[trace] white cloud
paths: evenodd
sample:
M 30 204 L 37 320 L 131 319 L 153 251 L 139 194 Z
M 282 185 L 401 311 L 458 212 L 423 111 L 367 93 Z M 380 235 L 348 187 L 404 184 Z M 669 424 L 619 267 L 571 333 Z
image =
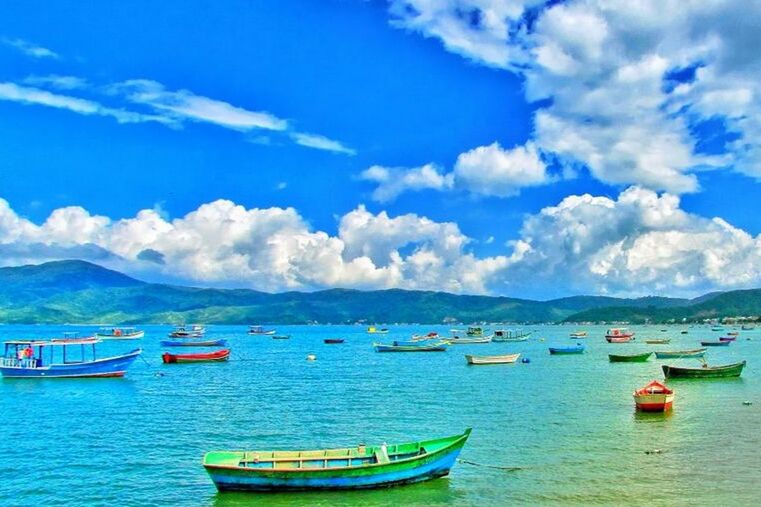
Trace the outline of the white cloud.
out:
M 111 117 L 120 123 L 158 122 L 165 124 L 172 124 L 172 120 L 161 116 L 144 114 L 105 106 L 97 102 L 66 95 L 57 94 L 37 88 L 21 86 L 10 82 L 0 82 L 0 100 L 10 101 L 30 105 L 40 105 L 59 109 L 63 109 L 83 115 L 94 115 Z
M 696 170 L 728 166 L 761 179 L 761 57 L 755 49 L 761 42 L 757 21 L 761 14 L 761 4 L 723 0 L 708 2 L 668 0 L 661 2 L 627 2 L 623 0 L 573 0 L 546 6 L 533 2 L 485 0 L 393 0 L 390 7 L 392 23 L 442 40 L 446 48 L 483 64 L 508 69 L 524 78 L 527 100 L 551 99 L 540 105 L 535 118 L 534 141 L 541 150 L 560 155 L 565 162 L 585 164 L 596 178 L 607 183 L 622 185 L 634 184 L 677 193 L 697 191 Z M 697 125 L 708 119 L 723 120 L 728 131 L 739 133 L 741 138 L 726 145 L 727 154 L 708 156 L 698 151 Z M 688 72 L 676 81 L 674 72 L 695 69 L 693 80 Z
M 342 153 L 348 155 L 355 155 L 356 151 L 344 145 L 339 141 L 333 140 L 321 135 L 295 132 L 291 133 L 292 139 L 299 145 L 315 149 L 337 153 Z
M 1 41 L 6 45 L 14 48 L 24 54 L 31 57 L 38 58 L 47 58 L 58 59 L 59 55 L 51 50 L 20 38 L 12 39 L 3 38 Z
M 434 164 L 427 164 L 421 167 L 411 168 L 389 168 L 375 165 L 367 169 L 360 174 L 361 179 L 379 184 L 372 194 L 373 200 L 384 203 L 394 200 L 401 194 L 407 191 L 417 191 L 430 189 L 442 191 L 452 189 L 454 179 L 452 174 L 442 174 Z
M 39 87 L 50 87 L 63 90 L 70 90 L 87 88 L 89 86 L 86 79 L 74 76 L 68 76 L 52 74 L 53 75 L 41 76 L 33 75 L 23 79 L 23 84 Z

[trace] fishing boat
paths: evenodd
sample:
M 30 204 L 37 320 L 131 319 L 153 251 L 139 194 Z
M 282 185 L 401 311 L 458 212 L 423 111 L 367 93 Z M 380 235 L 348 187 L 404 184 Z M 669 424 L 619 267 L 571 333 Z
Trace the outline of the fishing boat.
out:
M 345 339 L 339 338 L 327 338 L 323 340 L 325 344 L 339 344 L 344 343 Z
M 465 355 L 467 363 L 471 365 L 482 365 L 505 364 L 515 363 L 520 356 L 519 352 L 518 354 L 484 356 L 476 355 Z
M 672 339 L 665 338 L 667 339 L 655 339 L 645 340 L 646 345 L 647 344 L 669 344 L 671 340 Z
M 661 412 L 669 410 L 672 408 L 674 397 L 674 391 L 657 381 L 653 381 L 641 389 L 635 390 L 633 395 L 635 404 L 637 410 L 649 412 Z
M 716 341 L 702 341 L 700 342 L 703 347 L 714 346 L 729 346 L 731 342 L 732 341 L 726 341 L 718 340 Z
M 290 335 L 272 335 L 272 339 L 281 340 L 285 340 L 290 339 Z
M 587 332 L 585 331 L 578 331 L 570 333 L 570 337 L 573 338 L 583 338 L 587 337 Z
M 205 327 L 198 325 L 187 326 L 181 325 L 183 326 L 178 326 L 172 331 L 168 335 L 169 337 L 174 338 L 195 338 L 202 337 L 205 333 Z
M 580 344 L 578 344 L 574 346 L 560 347 L 549 347 L 549 354 L 553 355 L 582 354 L 586 347 Z
M 172 354 L 165 351 L 162 355 L 162 360 L 164 364 L 185 363 L 212 362 L 228 361 L 231 349 L 222 349 L 213 352 L 193 354 Z
M 390 331 L 386 328 L 377 328 L 374 326 L 369 326 L 367 330 L 368 335 L 369 334 L 386 334 Z
M 133 327 L 104 327 L 95 333 L 95 337 L 104 340 L 130 340 L 143 338 L 146 333 L 142 330 L 138 330 Z
M 219 491 L 245 491 L 276 492 L 306 490 L 328 490 L 381 488 L 430 480 L 448 475 L 471 432 L 470 428 L 460 435 L 431 440 L 389 445 L 367 446 L 361 444 L 351 448 L 296 451 L 216 451 L 205 453 L 203 465 Z
M 161 340 L 160 345 L 164 347 L 202 347 L 223 346 L 227 346 L 227 340 L 223 339 L 203 340 L 188 339 L 184 340 Z
M 609 362 L 647 362 L 652 354 L 652 352 L 645 352 L 647 353 L 635 354 L 623 355 L 609 354 Z
M 623 343 L 628 342 L 634 339 L 634 333 L 630 331 L 626 328 L 612 328 L 607 330 L 605 336 L 606 340 L 610 343 Z
M 731 342 L 736 341 L 736 337 L 734 336 L 728 336 L 726 337 L 721 337 L 720 336 L 719 341 L 724 342 Z
M 520 342 L 528 340 L 528 339 L 532 333 L 530 332 L 525 332 L 521 330 L 511 330 L 499 329 L 494 331 L 492 341 L 497 342 Z
M 372 343 L 376 352 L 432 352 L 447 351 L 448 343 L 444 341 L 438 341 L 431 343 L 425 343 L 421 345 L 407 346 L 398 346 L 391 344 Z
M 123 377 L 127 369 L 142 352 L 139 348 L 122 355 L 100 358 L 96 355 L 96 345 L 102 341 L 95 338 L 82 338 L 78 339 L 18 340 L 5 342 L 4 354 L 0 362 L 0 373 L 7 378 L 76 378 L 99 377 Z
M 720 378 L 739 377 L 746 364 L 746 360 L 742 362 L 719 366 L 709 366 L 705 364 L 701 367 L 682 367 L 666 365 L 661 365 L 666 378 Z
M 276 335 L 276 329 L 268 329 L 258 325 L 253 325 L 248 328 L 247 334 L 252 335 Z
M 678 351 L 655 351 L 656 358 L 661 359 L 691 358 L 699 358 L 704 356 L 706 349 L 704 348 L 697 349 L 693 349 Z

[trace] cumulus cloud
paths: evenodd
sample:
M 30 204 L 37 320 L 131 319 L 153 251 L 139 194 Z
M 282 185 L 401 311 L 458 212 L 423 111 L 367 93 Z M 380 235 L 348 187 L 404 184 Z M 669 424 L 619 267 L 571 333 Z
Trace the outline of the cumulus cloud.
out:
M 483 64 L 507 69 L 524 78 L 527 101 L 541 101 L 535 117 L 534 141 L 539 149 L 557 154 L 567 161 L 583 163 L 598 180 L 615 185 L 635 184 L 674 193 L 692 192 L 699 188 L 694 171 L 728 166 L 761 179 L 761 60 L 757 51 L 761 38 L 756 21 L 761 15 L 761 4 L 720 0 L 713 2 L 626 2 L 622 0 L 576 0 L 550 3 L 514 0 L 448 0 L 434 3 L 424 0 L 391 0 L 392 24 L 440 39 L 448 49 Z M 701 123 L 715 119 L 737 137 L 711 153 L 700 152 L 698 133 Z
M 4 38 L 0 40 L 4 44 L 13 48 L 28 56 L 35 58 L 45 58 L 58 59 L 60 55 L 49 49 L 25 40 L 18 38 L 12 39 Z
M 374 182 L 378 185 L 372 193 L 373 200 L 383 203 L 392 201 L 404 192 L 428 189 L 441 191 L 452 189 L 454 179 L 452 174 L 442 174 L 434 163 L 415 168 L 389 168 L 376 165 L 367 169 L 359 175 L 362 180 Z

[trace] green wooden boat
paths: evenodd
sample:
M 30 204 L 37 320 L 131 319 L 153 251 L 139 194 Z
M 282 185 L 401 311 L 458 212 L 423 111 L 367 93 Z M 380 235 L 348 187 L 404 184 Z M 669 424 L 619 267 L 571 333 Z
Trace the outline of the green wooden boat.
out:
M 652 354 L 652 352 L 645 352 L 647 353 L 635 354 L 623 355 L 609 354 L 609 362 L 647 362 Z
M 204 456 L 203 465 L 219 491 L 255 491 L 264 492 L 308 490 L 353 489 L 377 488 L 424 481 L 445 476 L 449 473 L 471 432 L 470 428 L 460 435 L 431 440 L 390 445 L 366 446 L 362 444 L 352 448 L 303 451 L 210 451 Z
M 718 378 L 739 377 L 747 361 L 741 361 L 743 362 L 719 366 L 709 366 L 705 364 L 701 367 L 682 367 L 662 365 L 663 372 L 666 378 Z

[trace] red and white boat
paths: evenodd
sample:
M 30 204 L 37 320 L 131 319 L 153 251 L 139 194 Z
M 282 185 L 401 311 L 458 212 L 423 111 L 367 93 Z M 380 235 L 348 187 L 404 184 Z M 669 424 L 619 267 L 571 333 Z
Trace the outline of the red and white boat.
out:
M 653 381 L 646 386 L 635 391 L 633 395 L 635 401 L 635 405 L 638 410 L 650 412 L 661 412 L 669 410 L 672 408 L 674 397 L 674 391 L 657 381 Z
M 627 328 L 612 328 L 607 330 L 605 336 L 606 340 L 610 343 L 623 343 L 628 342 L 634 339 L 634 332 L 629 331 Z
M 167 352 L 162 354 L 162 360 L 164 364 L 177 363 L 211 362 L 227 361 L 229 359 L 230 349 L 221 349 L 219 350 L 207 353 L 185 354 L 171 354 Z

